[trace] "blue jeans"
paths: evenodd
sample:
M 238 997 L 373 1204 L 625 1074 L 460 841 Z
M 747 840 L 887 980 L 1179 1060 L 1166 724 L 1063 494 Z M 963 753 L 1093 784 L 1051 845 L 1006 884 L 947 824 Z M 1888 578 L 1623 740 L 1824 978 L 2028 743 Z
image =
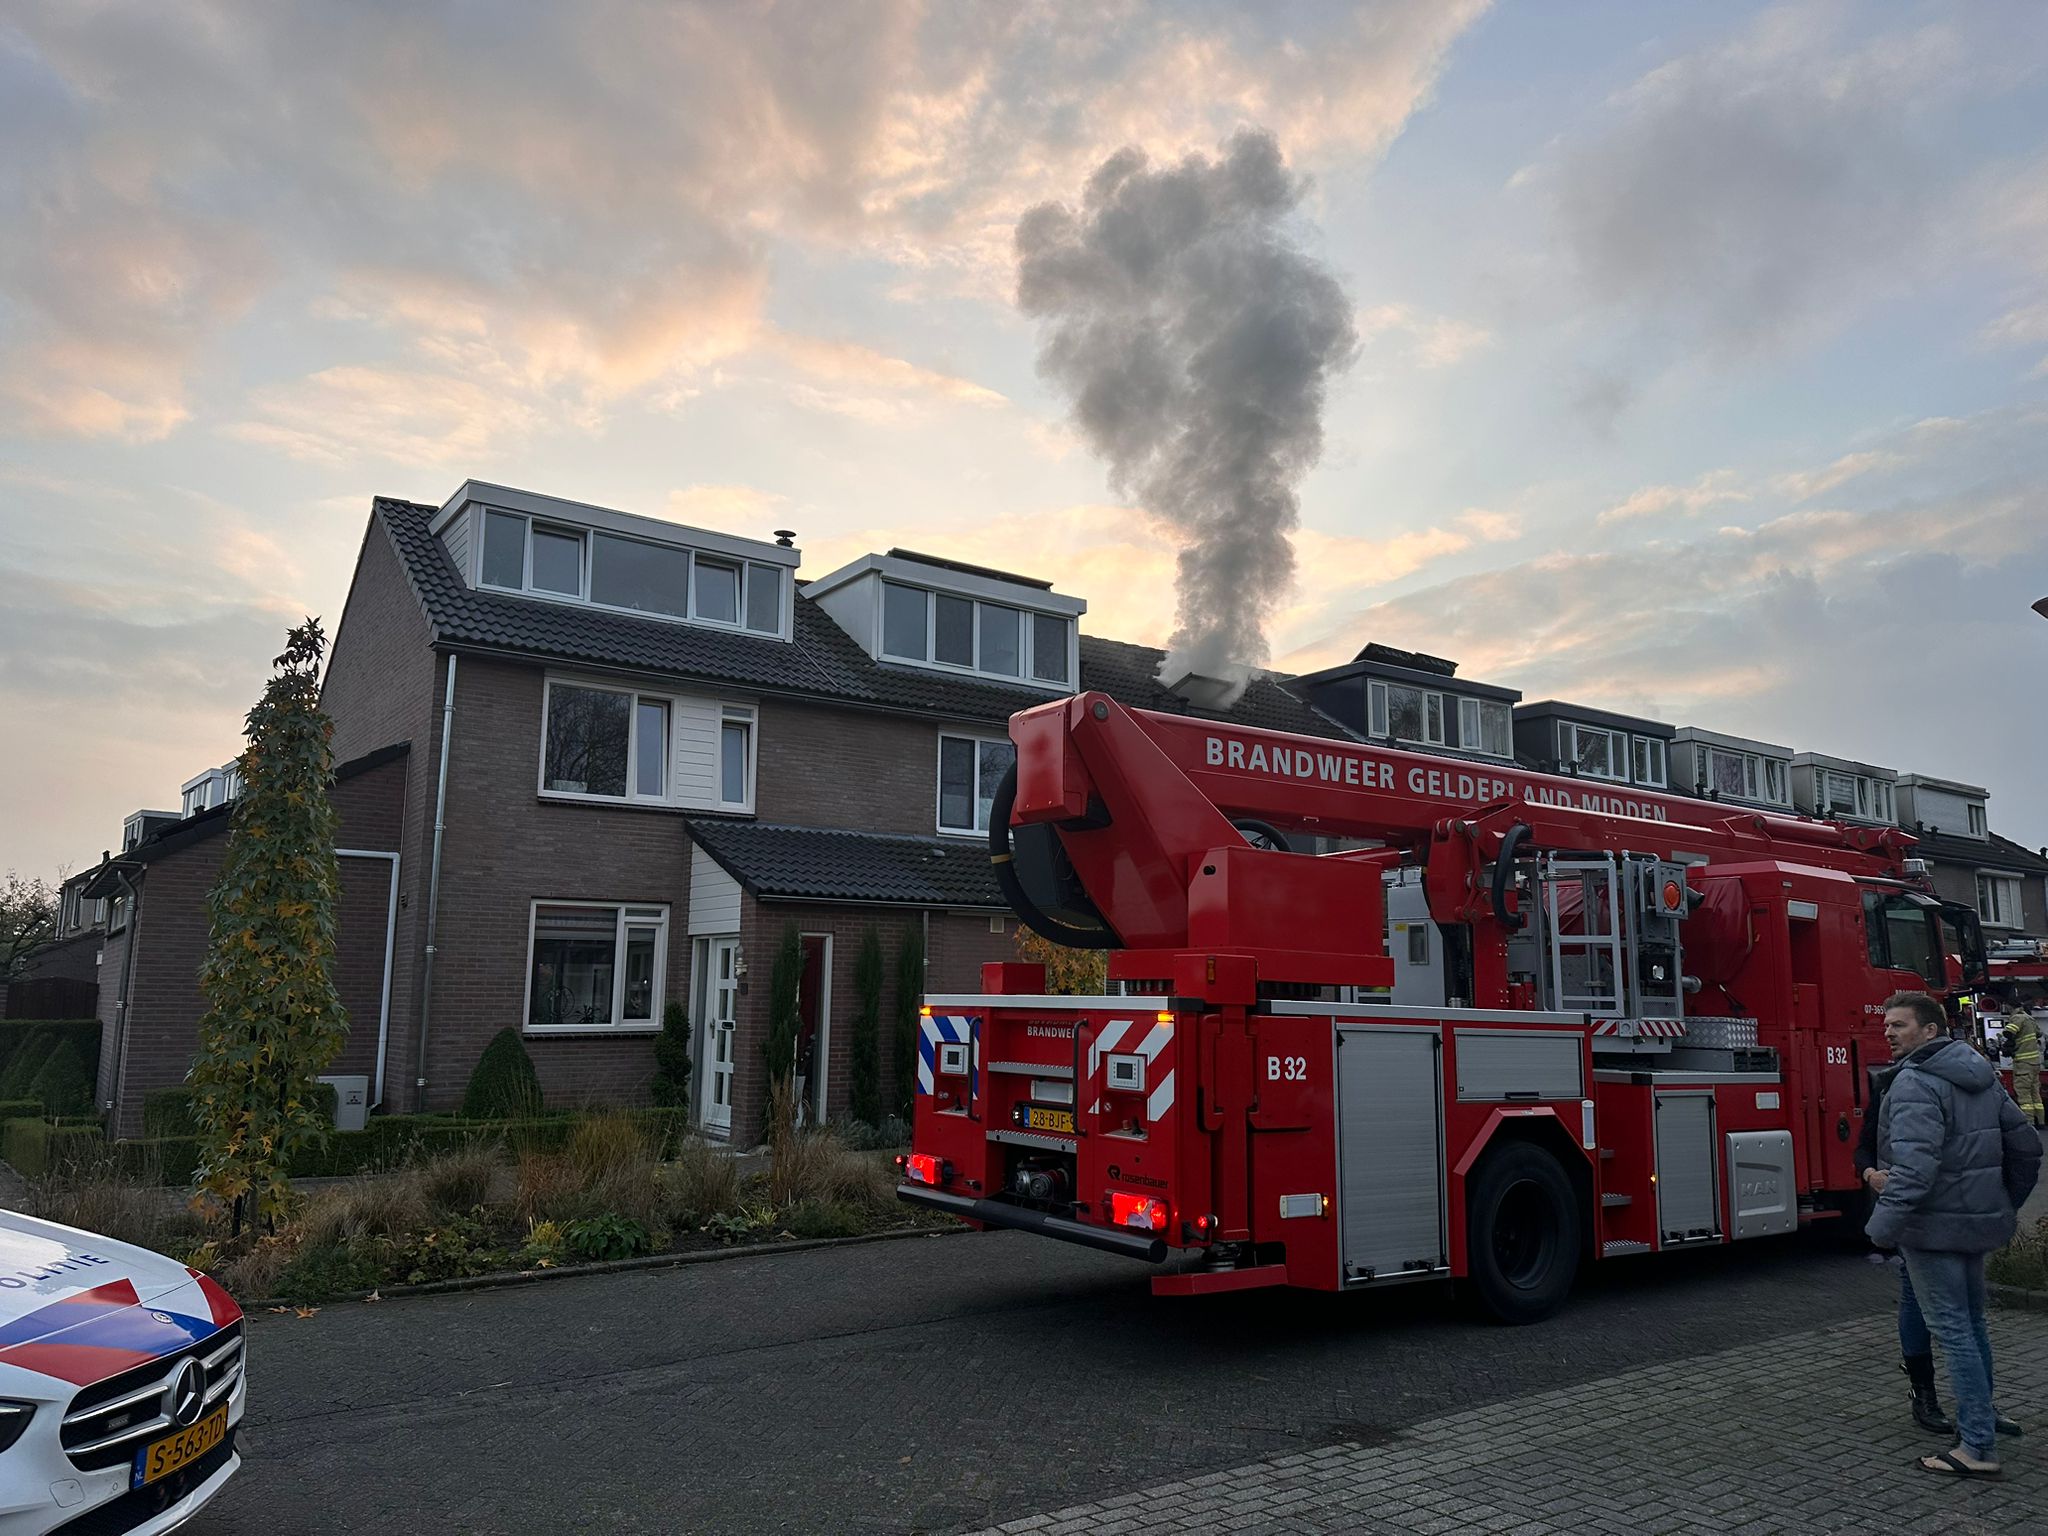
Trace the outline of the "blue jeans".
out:
M 1911 1287 L 1928 1331 L 1941 1343 L 1956 1407 L 1956 1420 L 1962 1447 L 1977 1460 L 1994 1460 L 1996 1449 L 1992 1355 L 1986 1324 L 1985 1255 L 1900 1248 Z M 1901 1334 L 1905 1337 L 1904 1296 L 1902 1292 Z
M 1898 1323 L 1902 1357 L 1932 1356 L 1931 1334 L 1918 1302 L 1908 1268 L 1902 1261 L 1899 1266 L 1900 1289 Z

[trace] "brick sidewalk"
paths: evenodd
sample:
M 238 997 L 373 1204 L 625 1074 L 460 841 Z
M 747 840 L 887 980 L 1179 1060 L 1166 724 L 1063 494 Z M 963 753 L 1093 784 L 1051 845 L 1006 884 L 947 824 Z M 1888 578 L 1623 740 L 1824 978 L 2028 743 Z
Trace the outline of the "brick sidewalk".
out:
M 1286 1533 L 1484 1533 L 1488 1536 L 1666 1536 L 1666 1532 L 1760 1536 L 2006 1533 L 2048 1530 L 2048 1422 L 2035 1406 L 2048 1402 L 2048 1331 L 2038 1313 L 1994 1309 L 1991 1320 L 2001 1397 L 2034 1433 L 2003 1444 L 2004 1476 L 1990 1481 L 1945 1480 L 1918 1471 L 1912 1459 L 1953 1443 L 1917 1430 L 1908 1417 L 1892 1319 L 1880 1317 L 1633 1371 L 1565 1390 L 1535 1394 L 1414 1425 L 1375 1444 L 1344 1443 L 1010 1521 L 994 1530 L 1038 1536 L 1101 1536 L 1214 1529 L 1244 1536 Z

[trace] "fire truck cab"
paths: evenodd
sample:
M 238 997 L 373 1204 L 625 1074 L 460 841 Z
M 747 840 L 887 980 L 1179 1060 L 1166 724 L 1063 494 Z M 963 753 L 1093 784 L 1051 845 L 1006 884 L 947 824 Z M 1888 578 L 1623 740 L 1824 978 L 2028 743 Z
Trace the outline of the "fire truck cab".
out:
M 1458 1278 L 1500 1319 L 1530 1322 L 1560 1306 L 1584 1263 L 1780 1234 L 1861 1208 L 1851 1157 L 1866 1109 L 1866 1068 L 1886 1060 L 1881 1004 L 1894 990 L 1954 991 L 1984 964 L 1974 914 L 1926 894 L 1903 833 L 1746 812 L 1674 795 L 1617 796 L 1586 782 L 1127 709 L 1089 693 L 1015 716 L 1016 765 L 990 813 L 995 874 L 1022 920 L 1057 943 L 1108 950 L 1106 995 L 1047 996 L 1043 966 L 986 965 L 978 994 L 930 996 L 922 1009 L 913 1140 L 899 1196 L 980 1225 L 1023 1229 L 1156 1263 L 1155 1292 L 1185 1295 L 1278 1283 L 1331 1291 Z

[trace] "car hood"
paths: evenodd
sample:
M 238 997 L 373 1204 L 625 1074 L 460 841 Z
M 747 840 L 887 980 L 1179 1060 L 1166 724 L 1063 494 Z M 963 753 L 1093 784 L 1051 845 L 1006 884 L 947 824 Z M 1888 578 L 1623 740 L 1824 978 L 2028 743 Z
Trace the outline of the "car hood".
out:
M 238 1308 L 217 1283 L 158 1253 L 10 1211 L 0 1211 L 0 1362 L 81 1385 L 124 1371 L 203 1339 L 241 1316 Z

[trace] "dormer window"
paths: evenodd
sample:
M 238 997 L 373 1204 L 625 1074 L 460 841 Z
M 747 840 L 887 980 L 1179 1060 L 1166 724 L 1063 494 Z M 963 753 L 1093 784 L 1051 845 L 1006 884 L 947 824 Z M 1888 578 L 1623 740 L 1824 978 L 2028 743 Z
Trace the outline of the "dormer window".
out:
M 1819 816 L 1889 822 L 1893 820 L 1893 784 L 1873 777 L 1831 770 L 1823 770 L 1817 774 L 1817 799 L 1816 812 Z
M 1064 686 L 1070 682 L 1071 621 L 1062 616 L 1026 612 L 1016 607 L 890 581 L 882 581 L 882 654 L 885 659 L 954 668 L 1006 679 L 1023 679 Z
M 478 580 L 484 586 L 586 602 L 595 606 L 639 614 L 650 614 L 780 636 L 783 627 L 784 573 L 781 566 L 632 537 L 600 529 L 580 529 L 497 509 L 486 510 Z
M 1985 837 L 1987 833 L 1987 818 L 1985 805 L 1971 802 L 1966 808 L 1969 834 L 1976 837 Z

